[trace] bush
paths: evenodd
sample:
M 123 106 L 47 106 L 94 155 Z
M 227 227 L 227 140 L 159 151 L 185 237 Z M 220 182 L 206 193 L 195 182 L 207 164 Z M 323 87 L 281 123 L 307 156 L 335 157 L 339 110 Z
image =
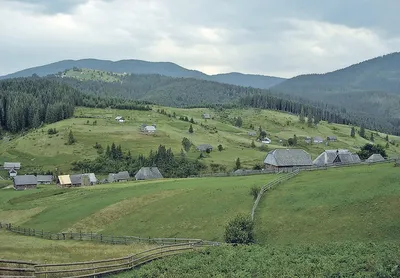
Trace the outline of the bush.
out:
M 252 195 L 255 201 L 256 198 L 257 199 L 258 194 L 260 191 L 260 187 L 254 185 L 254 187 L 253 185 L 250 189 L 250 195 Z
M 229 243 L 246 244 L 254 243 L 254 223 L 251 219 L 249 215 L 239 214 L 234 218 L 226 225 L 224 239 L 225 237 L 225 242 Z

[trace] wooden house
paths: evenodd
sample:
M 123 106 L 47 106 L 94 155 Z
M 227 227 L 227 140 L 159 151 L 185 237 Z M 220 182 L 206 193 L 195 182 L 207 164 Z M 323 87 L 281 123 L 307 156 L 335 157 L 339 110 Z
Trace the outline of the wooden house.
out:
M 211 119 L 211 115 L 206 113 L 203 113 L 202 116 L 203 119 Z
M 38 184 L 51 184 L 53 180 L 53 176 L 51 175 L 37 175 L 37 178 Z
M 144 180 L 155 179 L 159 179 L 163 178 L 163 177 L 161 173 L 157 167 L 143 167 L 136 173 L 135 178 L 137 180 Z
M 210 144 L 201 144 L 197 146 L 196 149 L 201 152 L 210 152 L 214 149 L 213 148 Z
M 378 162 L 384 161 L 386 159 L 380 154 L 374 154 L 372 155 L 365 161 L 369 163 Z
M 269 152 L 266 157 L 264 161 L 264 165 L 266 169 L 281 169 L 290 171 L 292 169 L 297 167 L 301 167 L 312 166 L 313 163 L 311 159 L 311 155 L 305 151 L 301 149 L 276 149 L 276 150 Z
M 334 142 L 338 141 L 337 140 L 337 137 L 335 136 L 328 136 L 327 139 L 327 141 Z
M 59 177 L 58 175 L 59 184 L 64 187 L 68 187 L 72 185 L 71 180 L 69 175 L 60 175 Z
M 33 189 L 37 188 L 37 183 L 38 185 L 37 178 L 37 177 L 33 175 L 23 175 L 19 176 L 15 176 L 14 179 L 14 189 L 17 190 Z

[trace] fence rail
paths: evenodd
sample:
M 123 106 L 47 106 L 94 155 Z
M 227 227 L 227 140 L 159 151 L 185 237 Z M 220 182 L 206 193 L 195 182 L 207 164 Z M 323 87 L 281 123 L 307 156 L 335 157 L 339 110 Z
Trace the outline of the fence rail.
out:
M 251 217 L 253 221 L 254 219 L 255 211 L 262 197 L 265 192 L 271 189 L 275 186 L 288 180 L 292 178 L 297 175 L 300 171 L 301 170 L 297 169 L 292 172 L 276 179 L 261 187 L 261 188 L 254 203 L 251 213 Z
M 188 243 L 201 241 L 210 245 L 217 245 L 221 244 L 220 242 L 201 240 L 203 239 L 181 238 L 154 238 L 148 237 L 126 236 L 104 235 L 91 232 L 67 232 L 55 233 L 44 231 L 40 229 L 25 228 L 17 226 L 17 228 L 11 224 L 7 223 L 0 223 L 0 228 L 5 227 L 5 229 L 11 232 L 27 236 L 31 236 L 38 237 L 45 239 L 54 240 L 69 240 L 92 241 L 109 244 L 124 244 L 126 245 L 134 243 L 164 244 Z
M 71 277 L 75 278 L 86 277 L 97 277 L 133 269 L 137 267 L 157 259 L 164 258 L 173 255 L 179 254 L 206 246 L 210 246 L 210 243 L 200 241 L 181 243 L 161 246 L 144 251 L 136 254 L 123 257 L 104 260 L 71 263 L 51 264 L 41 264 L 28 262 L 4 260 L 0 260 L 0 277 L 17 277 L 26 278 L 30 277 L 47 278 L 52 278 Z M 19 267 L 11 267 L 12 264 L 15 264 Z M 30 275 L 23 275 L 26 273 Z

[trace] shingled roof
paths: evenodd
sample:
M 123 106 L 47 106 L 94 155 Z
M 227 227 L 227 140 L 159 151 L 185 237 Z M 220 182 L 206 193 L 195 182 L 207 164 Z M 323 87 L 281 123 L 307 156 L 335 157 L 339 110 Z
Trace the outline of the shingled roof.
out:
M 115 173 L 114 179 L 118 181 L 123 180 L 128 180 L 130 177 L 129 173 L 127 172 L 129 171 L 124 171 L 120 172 L 116 174 Z
M 37 185 L 37 177 L 33 175 L 22 175 L 18 176 L 15 176 L 14 179 L 14 186 L 32 185 Z
M 135 178 L 137 180 L 141 180 L 156 179 L 163 178 L 162 174 L 161 173 L 157 167 L 143 167 L 136 173 Z
M 71 185 L 71 180 L 69 175 L 61 175 L 59 176 L 58 177 L 59 181 L 61 185 Z
M 51 183 L 53 179 L 53 176 L 51 175 L 37 175 L 37 181 L 40 182 L 49 182 Z
M 4 162 L 3 167 L 6 170 L 14 169 L 19 170 L 21 167 L 21 163 L 19 162 Z
M 264 164 L 272 165 L 277 167 L 300 166 L 311 166 L 313 163 L 310 155 L 305 151 L 301 149 L 276 149 L 276 150 L 269 152 L 264 160 Z
M 375 154 L 371 155 L 366 161 L 369 162 L 376 162 L 383 161 L 385 160 L 383 156 L 380 154 Z
M 202 152 L 204 152 L 208 150 L 208 149 L 211 150 L 214 148 L 209 144 L 201 144 L 197 146 L 196 149 Z

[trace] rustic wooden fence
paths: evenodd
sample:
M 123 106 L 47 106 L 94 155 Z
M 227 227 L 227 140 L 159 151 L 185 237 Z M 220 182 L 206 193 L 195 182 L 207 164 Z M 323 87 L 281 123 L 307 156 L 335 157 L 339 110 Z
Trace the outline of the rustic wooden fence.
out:
M 52 240 L 69 240 L 92 241 L 109 244 L 126 244 L 124 245 L 135 243 L 164 244 L 186 243 L 197 242 L 202 242 L 205 244 L 213 245 L 217 245 L 221 244 L 220 242 L 201 240 L 203 239 L 181 238 L 154 238 L 148 237 L 126 236 L 105 235 L 91 232 L 90 233 L 80 232 L 65 232 L 57 233 L 47 232 L 40 229 L 25 228 L 17 226 L 17 228 L 11 224 L 7 223 L 0 223 L 0 228 L 4 227 L 8 231 L 27 236 L 32 236 Z
M 276 179 L 261 187 L 261 188 L 254 203 L 251 213 L 251 217 L 254 222 L 254 219 L 255 211 L 262 197 L 265 192 L 271 189 L 277 185 L 286 181 L 292 178 L 297 175 L 300 171 L 299 169 L 296 170 L 290 173 L 280 177 Z
M 0 259 L 0 277 L 10 277 L 29 278 L 33 277 L 44 278 L 52 278 L 71 277 L 75 278 L 92 277 L 99 277 L 133 269 L 137 267 L 157 259 L 164 258 L 173 255 L 179 254 L 211 245 L 202 241 L 195 241 L 161 246 L 144 251 L 136 254 L 123 257 L 103 260 L 56 264 L 44 264 L 28 262 L 4 260 Z

